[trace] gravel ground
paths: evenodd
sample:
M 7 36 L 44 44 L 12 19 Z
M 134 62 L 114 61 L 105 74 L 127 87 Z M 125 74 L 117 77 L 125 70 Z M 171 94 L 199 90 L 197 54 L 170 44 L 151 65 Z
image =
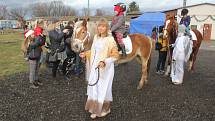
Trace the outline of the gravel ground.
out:
M 214 62 L 215 58 L 215 51 L 200 50 L 196 66 L 196 71 L 192 73 L 185 72 L 184 83 L 181 85 L 175 86 L 170 82 L 170 78 L 155 74 L 155 68 L 157 57 L 157 53 L 154 51 L 151 65 L 149 79 L 149 83 L 141 90 L 136 90 L 140 76 L 140 66 L 134 61 L 116 67 L 115 77 L 113 85 L 113 96 L 114 100 L 112 104 L 111 114 L 104 118 L 98 118 L 99 121 L 215 121 L 215 66 Z M 45 70 L 41 75 L 41 79 L 44 85 L 37 89 L 29 88 L 28 73 L 22 73 L 6 77 L 2 77 L 0 80 L 0 121 L 87 121 L 91 120 L 88 113 L 84 109 L 85 102 L 87 97 L 86 94 L 86 85 L 83 74 L 81 78 L 73 77 L 69 80 L 68 80 L 61 76 L 56 79 L 52 79 L 49 70 Z

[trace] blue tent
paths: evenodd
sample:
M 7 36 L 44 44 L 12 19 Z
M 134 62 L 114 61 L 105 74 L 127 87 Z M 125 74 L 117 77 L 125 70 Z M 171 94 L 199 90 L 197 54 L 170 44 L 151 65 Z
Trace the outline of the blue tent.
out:
M 151 36 L 152 30 L 155 26 L 156 27 L 164 25 L 165 19 L 165 14 L 160 12 L 147 12 L 149 13 L 145 13 L 137 18 L 133 19 L 130 20 L 130 34 L 139 33 L 144 34 L 150 36 Z

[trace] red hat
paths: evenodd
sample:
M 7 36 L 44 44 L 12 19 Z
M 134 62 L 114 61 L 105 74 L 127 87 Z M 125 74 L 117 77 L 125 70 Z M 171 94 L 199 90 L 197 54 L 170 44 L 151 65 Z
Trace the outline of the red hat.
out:
M 34 30 L 35 34 L 34 32 L 35 36 L 38 36 L 43 33 L 43 28 L 39 27 L 36 27 Z
M 121 10 L 120 6 L 114 6 L 114 11 L 121 12 Z

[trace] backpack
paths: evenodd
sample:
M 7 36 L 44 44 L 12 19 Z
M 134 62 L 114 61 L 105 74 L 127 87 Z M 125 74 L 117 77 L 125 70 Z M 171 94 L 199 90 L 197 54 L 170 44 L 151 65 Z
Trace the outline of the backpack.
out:
M 42 50 L 40 47 L 32 48 L 29 47 L 28 56 L 29 59 L 32 60 L 36 60 L 40 59 Z

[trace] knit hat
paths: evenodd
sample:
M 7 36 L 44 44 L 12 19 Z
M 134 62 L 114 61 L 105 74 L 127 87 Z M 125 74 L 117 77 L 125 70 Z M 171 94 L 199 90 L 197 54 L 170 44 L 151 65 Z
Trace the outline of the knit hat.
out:
M 35 32 L 32 30 L 28 30 L 24 35 L 25 38 L 27 38 Z
M 118 3 L 114 5 L 116 7 L 114 7 L 114 11 L 118 11 L 118 12 L 125 12 L 126 11 L 126 5 L 124 3 Z M 115 10 L 116 8 L 117 10 Z M 118 7 L 120 7 L 118 8 Z M 119 10 L 119 11 L 118 10 Z

